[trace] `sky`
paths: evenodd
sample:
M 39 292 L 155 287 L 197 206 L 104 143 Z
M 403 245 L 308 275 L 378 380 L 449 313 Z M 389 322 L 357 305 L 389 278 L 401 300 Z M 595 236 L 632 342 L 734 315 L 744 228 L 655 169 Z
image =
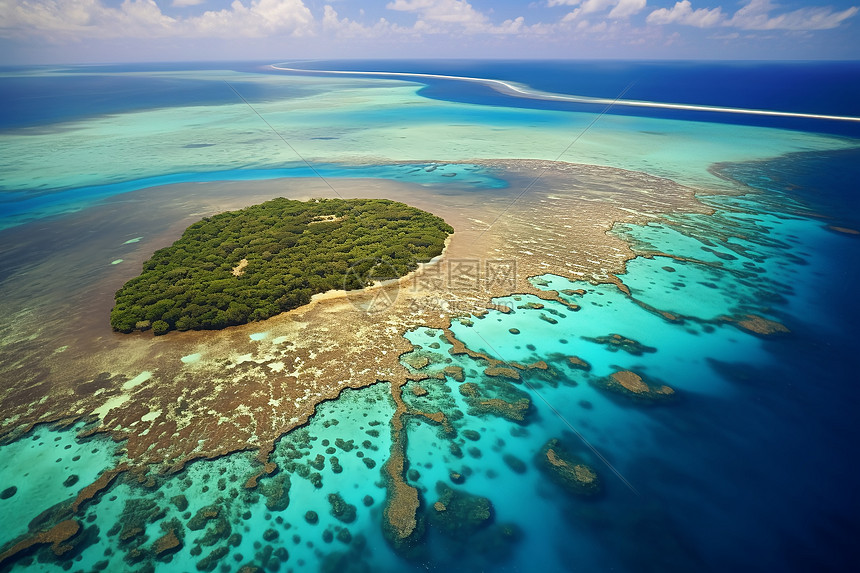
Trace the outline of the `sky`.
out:
M 860 59 L 860 0 L 565 0 L 158 0 L 0 0 L 0 65 L 223 60 L 263 60 L 377 58 L 626 59 Z

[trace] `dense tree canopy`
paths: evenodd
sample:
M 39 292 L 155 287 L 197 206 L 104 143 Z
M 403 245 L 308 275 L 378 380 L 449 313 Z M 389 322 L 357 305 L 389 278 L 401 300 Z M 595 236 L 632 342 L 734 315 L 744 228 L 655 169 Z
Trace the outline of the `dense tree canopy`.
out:
M 422 263 L 441 253 L 447 236 L 454 230 L 439 217 L 398 202 L 370 199 L 322 199 L 305 202 L 279 198 L 258 205 L 209 217 L 191 225 L 172 246 L 156 251 L 143 265 L 142 274 L 126 283 L 116 294 L 110 320 L 114 329 L 123 332 L 151 328 L 158 335 L 172 330 L 217 329 L 263 319 L 308 303 L 312 295 L 334 289 L 359 289 L 376 280 L 403 276 Z

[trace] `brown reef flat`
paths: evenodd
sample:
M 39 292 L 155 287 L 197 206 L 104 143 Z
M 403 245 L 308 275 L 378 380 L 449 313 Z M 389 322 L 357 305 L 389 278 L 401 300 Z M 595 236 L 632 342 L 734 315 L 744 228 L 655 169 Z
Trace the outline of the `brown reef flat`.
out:
M 573 454 L 566 449 L 557 438 L 552 438 L 545 444 L 537 455 L 537 460 L 539 468 L 560 485 L 571 493 L 582 496 L 592 496 L 598 494 L 602 488 L 601 481 L 595 469 L 583 461 L 580 457 Z
M 627 370 L 615 371 L 608 378 L 592 380 L 592 384 L 598 388 L 627 398 L 639 403 L 654 404 L 668 401 L 677 397 L 674 389 L 666 385 L 653 382 L 647 382 L 640 374 Z
M 7 560 L 12 558 L 36 545 L 51 544 L 52 551 L 57 555 L 61 555 L 72 548 L 62 544 L 73 537 L 80 531 L 81 527 L 80 523 L 72 518 L 58 523 L 48 530 L 31 535 L 25 538 L 5 551 L 0 556 L 0 564 Z
M 756 315 L 749 314 L 734 322 L 737 326 L 746 331 L 765 336 L 789 333 L 790 331 L 786 326 L 776 321 Z
M 2 416 L 0 435 L 17 433 L 37 423 L 72 418 L 99 418 L 97 429 L 125 441 L 125 459 L 133 466 L 156 464 L 164 471 L 175 471 L 194 458 L 210 458 L 240 450 L 257 450 L 265 462 L 276 438 L 307 421 L 321 401 L 336 398 L 344 388 L 362 388 L 383 379 L 399 390 L 409 373 L 397 358 L 412 347 L 401 333 L 419 325 L 447 329 L 453 316 L 485 313 L 493 298 L 517 292 L 553 299 L 559 295 L 535 289 L 526 278 L 550 272 L 574 279 L 621 284 L 616 276 L 633 253 L 624 241 L 606 233 L 615 222 L 644 222 L 663 212 L 711 212 L 695 200 L 692 189 L 646 174 L 605 167 L 523 160 L 479 162 L 510 182 L 510 188 L 484 191 L 426 187 L 380 180 L 334 180 L 333 185 L 342 197 L 381 197 L 399 200 L 439 215 L 456 229 L 444 256 L 415 275 L 372 291 L 325 298 L 268 320 L 215 332 L 175 332 L 157 339 L 149 333 L 124 335 L 112 332 L 107 319 L 116 289 L 137 273 L 153 251 L 171 243 L 191 223 L 204 216 L 282 196 L 300 199 L 333 195 L 323 181 L 304 179 L 252 182 L 174 185 L 117 196 L 94 208 L 0 232 L 0 266 L 8 272 L 0 284 L 0 365 Z M 393 458 L 388 471 L 399 471 Z

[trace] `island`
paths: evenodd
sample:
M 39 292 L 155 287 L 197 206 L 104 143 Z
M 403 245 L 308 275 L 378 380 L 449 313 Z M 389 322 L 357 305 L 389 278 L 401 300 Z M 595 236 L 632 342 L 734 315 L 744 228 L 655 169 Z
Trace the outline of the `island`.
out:
M 262 320 L 309 303 L 312 295 L 338 289 L 361 289 L 377 281 L 400 278 L 441 253 L 453 228 L 439 217 L 400 202 L 381 199 L 317 199 L 302 201 L 278 198 L 260 204 L 207 217 L 189 226 L 178 241 L 156 252 L 143 265 L 143 273 L 125 283 L 117 292 L 109 320 L 114 330 L 125 333 L 151 329 L 157 336 L 175 330 L 217 329 Z

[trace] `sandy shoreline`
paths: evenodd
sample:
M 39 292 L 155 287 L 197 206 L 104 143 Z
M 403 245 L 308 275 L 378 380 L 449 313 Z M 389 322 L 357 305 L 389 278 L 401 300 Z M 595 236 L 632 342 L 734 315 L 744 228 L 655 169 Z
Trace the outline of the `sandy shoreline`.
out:
M 444 258 L 449 247 L 453 236 L 451 235 L 445 239 L 443 250 L 440 254 L 425 263 L 418 263 L 418 267 L 413 271 L 405 275 L 398 278 L 385 281 L 378 281 L 362 289 L 346 290 L 338 289 L 312 295 L 311 300 L 309 304 L 314 304 L 326 301 L 341 299 L 348 299 L 351 297 L 364 297 L 377 291 L 394 287 L 394 286 L 401 287 L 417 279 L 427 271 L 439 265 Z

